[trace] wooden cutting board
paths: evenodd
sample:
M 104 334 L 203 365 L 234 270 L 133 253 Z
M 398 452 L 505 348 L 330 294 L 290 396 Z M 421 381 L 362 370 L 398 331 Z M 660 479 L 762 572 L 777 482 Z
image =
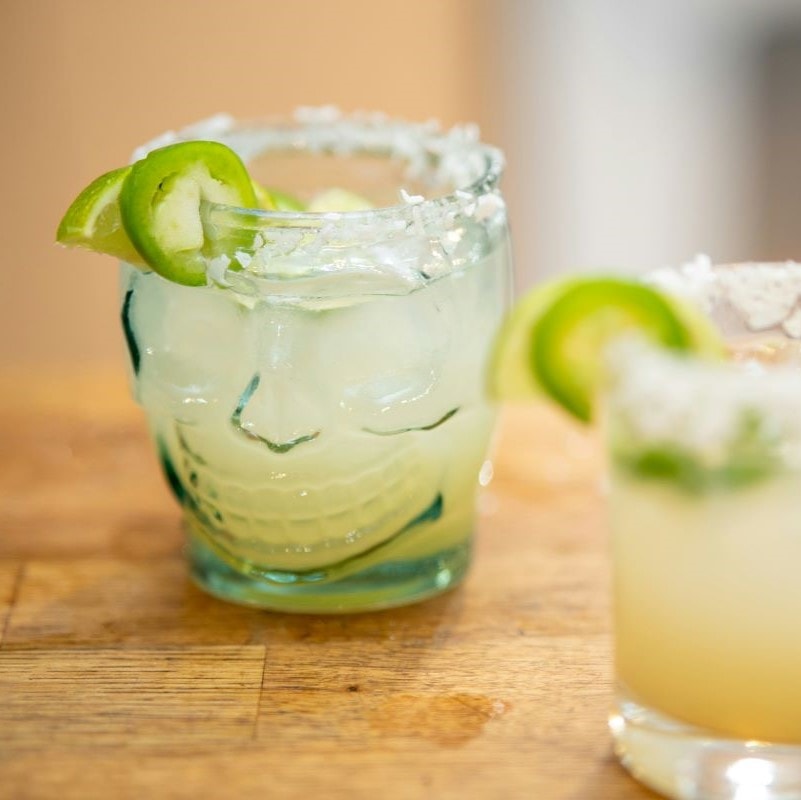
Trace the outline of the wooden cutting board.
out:
M 608 582 L 600 460 L 594 438 L 544 407 L 510 408 L 503 411 L 495 453 L 495 479 L 481 497 L 475 565 L 463 586 L 440 598 L 405 609 L 343 617 L 281 615 L 242 608 L 207 597 L 189 582 L 183 564 L 180 513 L 162 483 L 142 418 L 119 374 L 26 376 L 4 373 L 0 383 L 0 799 L 65 798 L 116 800 L 148 798 L 437 798 L 618 799 L 655 797 L 629 779 L 612 758 L 605 720 L 611 692 Z

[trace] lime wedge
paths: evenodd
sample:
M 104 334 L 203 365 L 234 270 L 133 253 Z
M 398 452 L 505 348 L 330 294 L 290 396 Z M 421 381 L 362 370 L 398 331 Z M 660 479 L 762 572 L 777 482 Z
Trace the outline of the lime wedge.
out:
M 268 189 L 276 210 L 283 211 L 287 211 L 302 212 L 306 210 L 305 204 L 293 195 L 273 188 Z
M 119 202 L 123 226 L 134 246 L 154 270 L 169 280 L 188 285 L 203 285 L 207 282 L 206 269 L 208 258 L 214 254 L 211 244 L 207 241 L 201 218 L 201 206 L 204 201 L 239 207 L 256 207 L 257 203 L 252 183 L 243 163 L 231 149 L 220 143 L 204 141 L 192 141 L 174 144 L 153 151 L 133 165 L 121 188 Z M 225 241 L 215 240 L 214 247 L 225 249 Z
M 488 374 L 488 392 L 493 399 L 504 401 L 526 401 L 543 393 L 542 387 L 531 368 L 529 355 L 532 328 L 550 304 L 578 281 L 561 279 L 543 284 L 528 292 L 518 301 L 507 315 L 495 340 L 495 345 L 490 355 Z
M 277 209 L 271 192 L 265 187 L 255 181 L 252 181 L 253 188 L 257 203 L 259 208 L 270 211 Z
M 304 204 L 298 199 L 290 194 L 274 188 L 267 188 L 253 180 L 253 186 L 256 197 L 259 204 L 262 209 L 267 210 L 288 211 L 301 212 L 305 210 Z
M 497 400 L 524 400 L 543 393 L 581 421 L 589 422 L 593 415 L 593 407 L 603 379 L 603 351 L 612 340 L 628 332 L 637 333 L 670 349 L 720 357 L 724 351 L 720 337 L 707 319 L 694 308 L 636 281 L 617 278 L 566 278 L 538 287 L 523 298 L 510 314 L 497 337 L 489 368 L 489 393 Z
M 358 211 L 371 210 L 374 206 L 369 200 L 353 192 L 339 188 L 332 188 L 323 191 L 314 196 L 308 204 L 307 211 L 317 213 Z
M 70 206 L 59 225 L 56 236 L 58 242 L 65 245 L 80 247 L 114 256 L 136 265 L 143 266 L 144 261 L 134 247 L 123 227 L 118 200 L 123 183 L 131 170 L 130 165 L 101 175 L 82 191 Z

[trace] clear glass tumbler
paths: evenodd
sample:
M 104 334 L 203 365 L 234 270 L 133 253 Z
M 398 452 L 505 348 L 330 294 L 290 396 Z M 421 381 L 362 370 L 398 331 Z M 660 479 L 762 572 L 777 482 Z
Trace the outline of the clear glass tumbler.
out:
M 671 798 L 763 800 L 801 798 L 801 378 L 801 264 L 747 264 L 713 267 L 701 261 L 680 271 L 660 273 L 653 279 L 665 288 L 696 297 L 727 338 L 733 364 L 676 357 L 635 342 L 621 342 L 611 351 L 612 377 L 607 413 L 612 469 L 611 514 L 613 540 L 616 704 L 609 721 L 619 758 L 636 778 Z
M 483 394 L 483 376 L 488 348 L 509 299 L 510 257 L 505 208 L 497 187 L 503 165 L 499 152 L 480 143 L 471 127 L 441 132 L 435 126 L 395 122 L 378 115 L 342 115 L 325 110 L 300 112 L 293 121 L 243 124 L 222 117 L 161 138 L 138 152 L 183 139 L 218 140 L 236 149 L 258 181 L 305 199 L 324 189 L 338 186 L 371 199 L 374 210 L 323 213 L 242 209 L 209 204 L 201 208 L 209 258 L 209 285 L 189 288 L 122 264 L 122 319 L 129 350 L 136 399 L 144 408 L 166 477 L 184 511 L 192 576 L 204 589 L 224 599 L 272 609 L 317 612 L 359 611 L 410 603 L 446 590 L 461 580 L 470 560 L 476 490 L 494 416 Z

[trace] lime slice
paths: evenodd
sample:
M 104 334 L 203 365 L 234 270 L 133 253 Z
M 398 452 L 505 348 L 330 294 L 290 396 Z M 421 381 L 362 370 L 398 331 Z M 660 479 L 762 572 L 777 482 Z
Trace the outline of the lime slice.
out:
M 305 210 L 304 204 L 298 199 L 290 194 L 274 188 L 267 188 L 253 180 L 253 186 L 257 200 L 261 208 L 265 210 L 271 210 L 301 212 Z
M 603 379 L 603 351 L 611 340 L 629 331 L 638 333 L 668 348 L 719 357 L 724 351 L 720 338 L 710 322 L 697 310 L 636 281 L 617 278 L 574 278 L 556 281 L 533 290 L 518 303 L 499 333 L 490 363 L 489 392 L 498 400 L 522 400 L 544 393 L 578 419 L 587 422 L 592 418 L 594 402 Z
M 720 332 L 710 319 L 701 312 L 697 306 L 687 301 L 679 299 L 672 295 L 662 294 L 663 299 L 669 304 L 675 314 L 681 321 L 690 335 L 692 343 L 691 350 L 696 355 L 718 359 L 728 358 L 728 351 Z
M 275 209 L 281 211 L 287 211 L 302 212 L 306 210 L 304 203 L 293 195 L 273 188 L 268 189 L 272 199 Z
M 207 241 L 201 218 L 201 206 L 204 201 L 239 207 L 256 207 L 257 203 L 252 183 L 243 163 L 231 149 L 220 143 L 204 141 L 192 141 L 170 145 L 153 151 L 133 165 L 121 188 L 119 200 L 123 226 L 134 246 L 154 270 L 169 280 L 188 285 L 203 285 L 207 282 L 206 269 L 209 257 L 215 255 L 212 246 L 225 251 L 225 240 L 216 239 L 213 244 Z
M 339 188 L 332 188 L 323 191 L 314 196 L 309 203 L 306 211 L 317 213 L 358 211 L 371 210 L 374 206 L 369 200 L 353 192 Z
M 532 328 L 550 304 L 578 281 L 561 279 L 545 283 L 526 293 L 515 305 L 506 317 L 495 340 L 495 345 L 490 356 L 488 375 L 488 392 L 493 399 L 504 401 L 525 401 L 542 394 L 542 387 L 531 368 L 529 355 Z
M 101 175 L 80 193 L 70 206 L 59 225 L 56 236 L 58 242 L 65 245 L 80 247 L 114 256 L 141 267 L 145 263 L 134 247 L 124 229 L 121 218 L 118 200 L 123 183 L 131 170 L 130 165 Z

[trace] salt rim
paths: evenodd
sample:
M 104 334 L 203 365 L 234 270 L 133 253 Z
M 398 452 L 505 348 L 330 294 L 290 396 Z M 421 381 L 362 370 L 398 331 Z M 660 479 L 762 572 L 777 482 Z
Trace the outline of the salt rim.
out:
M 681 448 L 707 466 L 722 465 L 747 420 L 756 416 L 771 442 L 775 443 L 777 457 L 790 469 L 801 469 L 801 371 L 796 367 L 755 363 L 719 363 L 678 356 L 639 341 L 623 340 L 615 343 L 608 351 L 610 381 L 609 402 L 610 421 L 622 423 L 630 445 L 660 446 L 669 445 Z M 801 264 L 793 262 L 713 265 L 707 256 L 702 255 L 676 269 L 665 268 L 648 274 L 644 281 L 668 293 L 697 304 L 720 328 L 725 336 L 772 332 L 779 338 L 801 339 Z
M 419 204 L 434 208 L 453 206 L 472 215 L 476 210 L 466 208 L 482 195 L 495 190 L 504 167 L 504 157 L 499 149 L 480 142 L 479 128 L 473 124 L 456 125 L 446 131 L 433 119 L 421 124 L 391 118 L 380 112 L 358 111 L 346 114 L 333 106 L 296 108 L 290 119 L 277 118 L 260 121 L 237 121 L 230 114 L 220 113 L 175 131 L 168 131 L 137 148 L 133 154 L 133 161 L 143 158 L 154 149 L 178 142 L 201 139 L 221 142 L 232 148 L 246 162 L 269 150 L 302 150 L 347 155 L 366 152 L 375 152 L 407 163 L 409 179 L 418 179 L 428 175 L 438 185 L 451 185 L 456 188 L 446 196 L 419 201 L 417 196 L 403 191 L 400 204 L 367 211 L 336 212 L 335 218 L 365 216 L 388 211 L 401 211 L 405 206 Z M 318 215 L 308 212 L 283 212 L 252 209 L 266 218 L 279 219 L 313 218 Z M 436 165 L 432 173 L 432 160 Z
M 700 306 L 705 313 L 719 316 L 725 333 L 780 331 L 791 338 L 801 339 L 801 264 L 792 261 L 780 262 L 752 262 L 714 266 L 706 255 L 698 255 L 694 260 L 676 269 L 666 268 L 654 271 L 645 276 L 645 281 L 669 293 L 685 298 Z
M 408 180 L 426 178 L 433 184 L 458 187 L 446 196 L 427 199 L 400 189 L 400 204 L 363 211 L 316 213 L 237 208 L 213 203 L 205 207 L 206 223 L 219 232 L 234 229 L 254 231 L 254 245 L 228 254 L 243 270 L 231 271 L 218 256 L 209 271 L 209 282 L 253 294 L 253 280 L 309 278 L 311 274 L 360 271 L 374 258 L 381 277 L 400 278 L 408 290 L 478 260 L 476 249 L 465 246 L 471 238 L 505 235 L 506 207 L 497 187 L 505 164 L 500 150 L 481 143 L 476 125 L 456 126 L 444 132 L 434 119 L 421 124 L 394 120 L 382 113 L 366 112 L 343 113 L 333 106 L 297 108 L 291 119 L 239 123 L 227 114 L 218 114 L 177 131 L 168 131 L 134 151 L 134 161 L 142 158 L 153 149 L 181 141 L 203 139 L 225 143 L 247 161 L 269 150 L 299 150 L 347 155 L 359 152 L 374 152 L 406 163 Z M 359 253 L 356 265 L 342 260 L 343 244 Z M 419 262 L 420 270 L 394 269 L 397 262 Z
M 712 362 L 675 355 L 640 340 L 629 339 L 616 342 L 608 351 L 610 382 L 608 413 L 614 430 L 619 431 L 622 423 L 627 446 L 670 446 L 682 449 L 708 467 L 725 465 L 729 452 L 749 419 L 759 419 L 766 446 L 775 448 L 777 458 L 790 469 L 801 469 L 801 370 L 785 366 L 765 367 L 754 362 L 738 365 L 727 362 Z

